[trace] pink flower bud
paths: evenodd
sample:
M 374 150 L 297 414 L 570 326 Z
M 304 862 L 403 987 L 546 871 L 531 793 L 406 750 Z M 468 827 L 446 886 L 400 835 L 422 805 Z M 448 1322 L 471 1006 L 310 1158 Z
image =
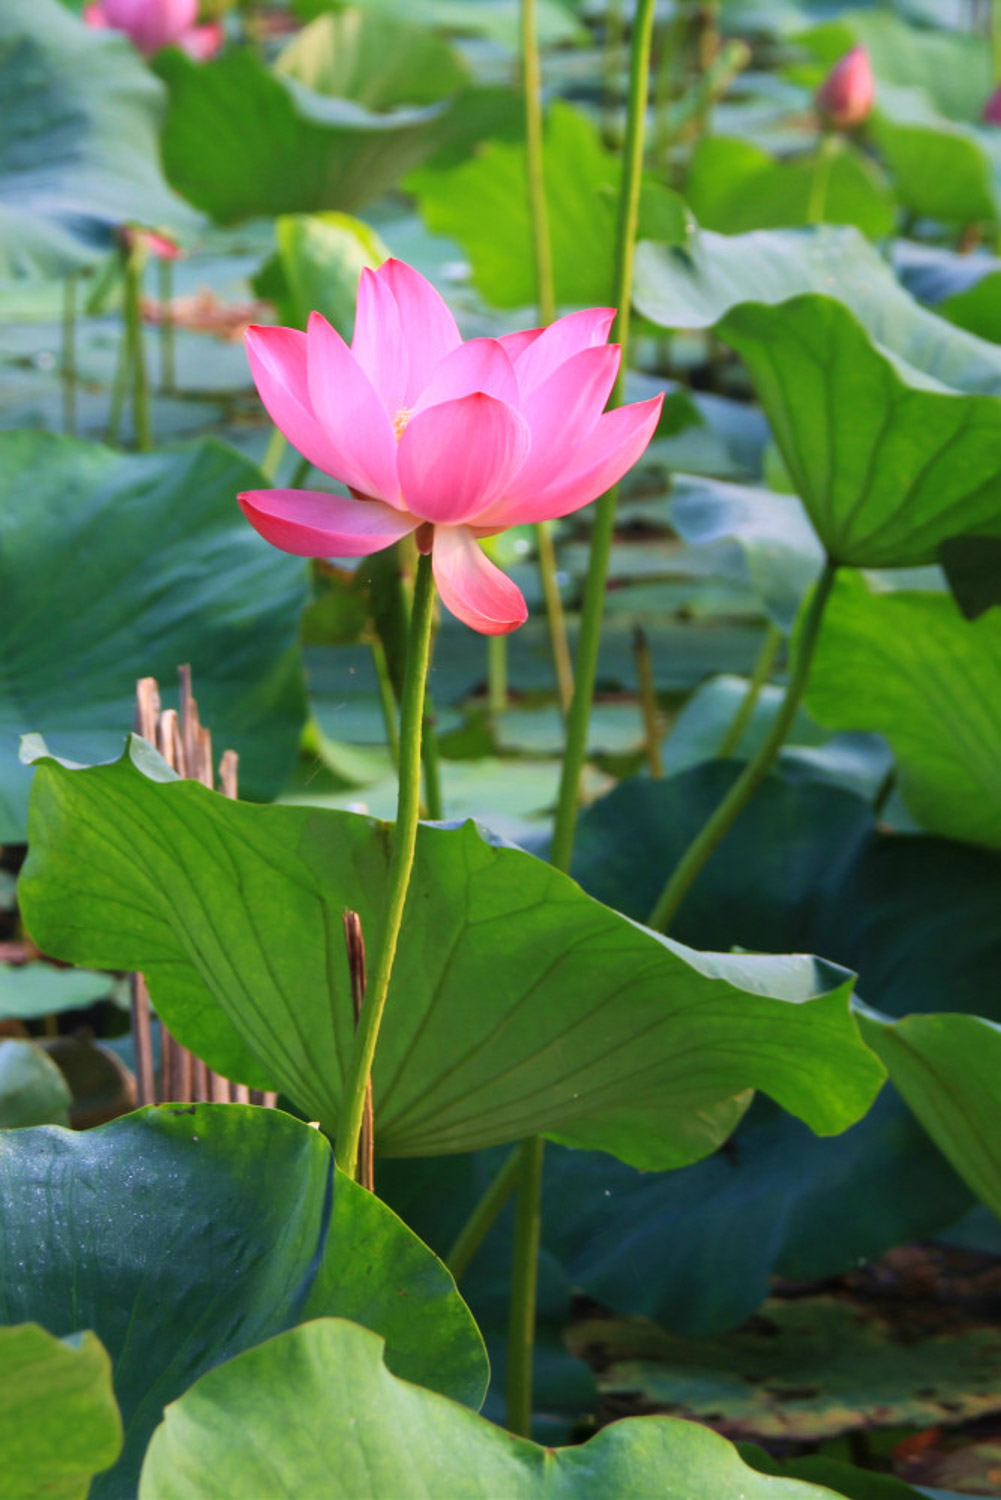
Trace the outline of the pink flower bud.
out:
M 875 99 L 875 83 L 867 50 L 859 44 L 843 56 L 831 70 L 815 96 L 817 109 L 828 124 L 838 129 L 849 129 L 862 123 L 870 113 Z
M 177 45 L 202 61 L 220 48 L 225 37 L 221 25 L 197 26 L 198 0 L 92 0 L 83 9 L 83 21 L 91 27 L 116 30 L 125 33 L 144 56 L 149 56 L 166 46 Z
M 121 231 L 121 238 L 127 252 L 142 247 L 150 255 L 157 259 L 175 261 L 184 258 L 185 253 L 178 244 L 165 235 L 134 226 L 124 226 Z
M 985 122 L 995 125 L 1001 125 L 1001 86 L 991 94 L 983 109 L 983 118 Z

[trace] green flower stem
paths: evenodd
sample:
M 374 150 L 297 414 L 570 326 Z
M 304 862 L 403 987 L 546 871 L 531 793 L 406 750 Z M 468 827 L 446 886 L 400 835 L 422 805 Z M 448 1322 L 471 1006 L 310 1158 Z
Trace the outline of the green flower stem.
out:
M 736 750 L 751 719 L 764 687 L 771 677 L 784 637 L 782 632 L 775 624 L 770 624 L 766 633 L 745 694 L 716 752 L 719 758 L 728 758 Z
M 275 480 L 284 455 L 287 440 L 281 431 L 276 426 L 271 433 L 265 453 L 260 466 L 262 472 L 271 483 Z
M 1001 0 L 992 0 L 991 11 L 991 34 L 993 73 L 995 82 L 1001 83 Z
M 493 1224 L 519 1184 L 522 1170 L 523 1148 L 520 1146 L 514 1149 L 470 1215 L 445 1258 L 445 1263 L 455 1280 L 459 1281 L 472 1261 Z
M 526 142 L 526 171 L 539 318 L 544 326 L 556 318 L 555 285 L 544 169 L 541 60 L 538 45 L 536 0 L 521 0 L 521 43 Z M 551 527 L 546 521 L 536 524 L 537 559 L 547 618 L 561 709 L 566 714 L 573 689 L 573 673 L 564 612 L 558 584 L 556 559 Z
M 162 393 L 173 393 L 176 389 L 176 332 L 173 313 L 173 262 L 167 258 L 160 258 L 158 262 L 158 299 L 160 306 L 160 388 Z
M 379 699 L 384 722 L 387 744 L 394 767 L 399 766 L 399 729 L 397 715 L 397 705 L 391 679 L 385 649 L 382 641 L 372 625 L 369 637 L 369 644 L 377 679 Z
M 488 712 L 490 719 L 494 721 L 506 712 L 508 706 L 507 665 L 507 636 L 502 636 L 487 636 Z
M 64 279 L 63 290 L 61 370 L 63 397 L 63 427 L 66 434 L 75 435 L 77 430 L 76 391 L 77 370 L 76 365 L 77 275 L 72 273 Z
M 127 328 L 123 324 L 111 389 L 108 419 L 105 436 L 106 443 L 117 445 L 120 440 L 121 424 L 130 377 L 130 342 Z
M 596 503 L 576 662 L 575 688 L 567 720 L 566 740 L 550 861 L 561 870 L 569 870 L 575 834 L 579 788 L 586 755 L 618 490 L 617 486 Z M 633 25 L 625 157 L 619 201 L 615 259 L 617 319 L 613 335 L 622 348 L 622 361 L 611 404 L 621 403 L 629 343 L 633 270 L 643 164 L 652 35 L 656 0 L 638 0 Z
M 649 773 L 653 779 L 662 779 L 664 775 L 658 703 L 652 657 L 646 632 L 638 625 L 634 631 L 633 643 L 638 682 L 640 704 L 644 727 L 644 745 Z
M 426 679 L 429 665 L 434 607 L 434 586 L 430 555 L 419 556 L 408 641 L 401 706 L 399 783 L 397 814 L 392 837 L 383 924 L 344 1085 L 343 1104 L 336 1135 L 336 1164 L 353 1178 L 356 1172 L 366 1093 L 386 1003 L 414 859 L 420 807 L 422 755 L 421 751 Z
M 134 428 L 136 445 L 139 451 L 149 451 L 153 446 L 149 381 L 145 358 L 141 304 L 142 282 L 146 253 L 138 246 L 126 253 L 123 284 L 125 325 L 130 358 Z
M 824 224 L 832 165 L 837 149 L 837 135 L 832 131 L 824 130 L 819 140 L 812 173 L 807 208 L 807 222 L 811 225 Z
M 289 487 L 294 489 L 303 487 L 313 467 L 310 461 L 304 457 L 300 457 L 292 476 Z
M 533 1405 L 533 1371 L 539 1254 L 541 1239 L 541 1208 L 544 1141 L 540 1136 L 524 1141 L 520 1151 L 520 1182 L 516 1210 L 512 1296 L 509 1315 L 508 1356 L 506 1391 L 506 1424 L 509 1431 L 518 1436 L 530 1437 Z
M 837 565 L 828 561 L 814 589 L 796 646 L 795 655 L 782 703 L 767 737 L 685 852 L 668 881 L 648 920 L 648 925 L 665 933 L 690 889 L 712 854 L 750 801 L 770 769 L 788 733 L 806 688 L 813 656 L 826 606 L 836 577 Z

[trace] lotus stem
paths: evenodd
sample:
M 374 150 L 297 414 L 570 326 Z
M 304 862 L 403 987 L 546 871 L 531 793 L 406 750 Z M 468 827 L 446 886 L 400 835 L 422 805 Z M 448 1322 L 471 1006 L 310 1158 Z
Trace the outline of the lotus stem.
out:
M 434 586 L 430 555 L 419 556 L 408 638 L 401 707 L 399 784 L 396 820 L 392 836 L 383 923 L 349 1062 L 336 1135 L 336 1162 L 352 1179 L 356 1174 L 366 1096 L 393 970 L 414 859 L 421 798 L 422 738 L 426 681 L 429 664 L 434 610 Z
M 745 730 L 750 722 L 763 690 L 770 678 L 784 637 L 782 631 L 771 623 L 767 630 L 746 691 L 737 710 L 720 743 L 717 753 L 718 758 L 729 758 L 737 748 Z
M 576 825 L 580 781 L 586 755 L 618 491 L 617 485 L 596 503 L 575 670 L 575 689 L 567 719 L 566 741 L 550 860 L 558 869 L 570 869 Z M 638 0 L 633 25 L 625 155 L 619 199 L 615 254 L 616 303 L 618 311 L 613 337 L 622 347 L 622 360 L 611 403 L 621 404 L 629 344 L 633 269 L 643 165 L 652 35 L 656 7 L 655 0 Z
M 788 733 L 807 686 L 812 661 L 824 614 L 836 576 L 837 565 L 828 560 L 815 587 L 807 609 L 783 700 L 767 737 L 685 852 L 665 886 L 648 920 L 648 925 L 666 933 L 690 889 L 712 854 L 749 803 L 770 769 Z
M 634 631 L 633 643 L 638 682 L 640 704 L 644 726 L 644 745 L 649 773 L 653 779 L 663 779 L 664 769 L 661 745 L 661 732 L 654 674 L 649 642 L 644 630 L 637 626 Z
M 173 393 L 176 389 L 176 329 L 173 311 L 173 263 L 168 257 L 158 259 L 158 299 L 160 306 L 160 388 L 162 393 Z
M 536 0 L 521 0 L 521 43 L 526 142 L 526 170 L 539 319 L 544 326 L 556 318 L 555 284 L 544 169 L 541 61 L 538 42 Z M 573 674 L 564 613 L 558 582 L 555 550 L 550 522 L 538 522 L 536 526 L 537 559 L 546 612 L 561 712 L 566 715 L 573 689 Z
M 523 1148 L 519 1145 L 511 1153 L 470 1215 L 445 1258 L 445 1263 L 455 1280 L 459 1281 L 473 1259 L 500 1213 L 518 1186 L 522 1173 Z
M 77 371 L 76 366 L 77 274 L 71 273 L 64 279 L 63 288 L 61 368 L 63 403 L 63 428 L 66 435 L 76 435 L 77 427 L 76 392 Z
M 825 222 L 828 194 L 832 167 L 837 148 L 837 139 L 834 132 L 826 130 L 821 134 L 814 162 L 807 207 L 807 222 L 811 225 L 818 225 Z
M 991 0 L 991 13 L 990 17 L 993 76 L 996 83 L 1001 83 L 1001 0 Z
M 507 665 L 507 636 L 489 636 L 487 640 L 487 667 L 488 713 L 493 722 L 507 711 L 508 704 Z
M 139 451 L 149 451 L 153 446 L 149 381 L 145 358 L 141 301 L 143 272 L 145 261 L 145 251 L 137 244 L 125 253 L 123 292 L 124 296 L 124 312 L 131 377 L 135 442 Z
M 506 1424 L 509 1431 L 518 1436 L 530 1437 L 533 1405 L 533 1374 L 539 1253 L 541 1241 L 541 1200 L 545 1142 L 540 1136 L 525 1140 L 521 1148 L 520 1179 L 516 1210 L 512 1291 L 509 1319 L 507 1382 L 506 1387 Z

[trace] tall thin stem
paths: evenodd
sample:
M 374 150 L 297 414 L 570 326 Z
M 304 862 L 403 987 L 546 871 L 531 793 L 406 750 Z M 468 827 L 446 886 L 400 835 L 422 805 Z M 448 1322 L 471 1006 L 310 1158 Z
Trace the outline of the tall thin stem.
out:
M 996 83 L 1001 83 L 1001 0 L 991 0 L 991 11 L 990 15 L 993 74 Z
M 770 624 L 765 636 L 744 695 L 721 741 L 716 753 L 719 758 L 727 758 L 737 749 L 744 732 L 750 722 L 763 690 L 770 678 L 784 637 L 782 632 L 775 624 Z
M 488 666 L 487 687 L 487 704 L 489 716 L 495 727 L 498 718 L 505 713 L 508 707 L 507 666 L 507 636 L 488 636 L 487 641 L 487 662 Z
M 63 290 L 61 370 L 63 397 L 63 427 L 66 434 L 75 436 L 77 428 L 76 393 L 77 371 L 76 367 L 77 273 L 71 273 L 64 279 Z
M 824 130 L 821 134 L 813 164 L 806 213 L 807 223 L 811 225 L 822 224 L 825 220 L 832 167 L 837 148 L 837 138 L 835 132 Z
M 617 486 L 597 501 L 577 651 L 574 694 L 567 720 L 566 741 L 550 862 L 567 871 L 571 862 L 576 825 L 579 788 L 587 747 L 618 490 Z M 638 0 L 633 25 L 625 156 L 619 201 L 615 256 L 617 317 L 614 336 L 623 349 L 620 369 L 611 404 L 621 403 L 629 343 L 633 270 L 643 164 L 652 35 L 657 0 Z
M 516 1210 L 512 1296 L 509 1315 L 508 1358 L 506 1389 L 506 1426 L 513 1434 L 530 1436 L 533 1404 L 533 1372 L 539 1253 L 541 1241 L 541 1207 L 544 1142 L 540 1136 L 525 1140 L 521 1149 L 520 1182 Z
M 139 451 L 149 451 L 153 445 L 149 381 L 145 358 L 141 304 L 142 280 L 146 252 L 137 245 L 126 252 L 124 270 L 124 314 L 130 357 L 135 441 Z
M 543 326 L 551 323 L 556 317 L 555 284 L 544 169 L 541 61 L 538 42 L 536 0 L 521 0 L 521 41 L 526 143 L 526 170 L 539 317 Z M 543 521 L 536 524 L 537 558 L 547 617 L 561 709 L 566 714 L 572 692 L 573 676 L 564 612 L 558 583 L 555 551 L 550 524 Z
M 176 388 L 176 331 L 173 308 L 173 262 L 167 257 L 161 257 L 158 261 L 158 293 L 160 324 L 160 390 L 165 393 L 173 393 Z
M 513 1150 L 483 1196 L 475 1206 L 445 1258 L 445 1263 L 456 1282 L 462 1277 L 500 1213 L 518 1186 L 522 1171 L 523 1151 L 520 1145 Z
M 429 664 L 434 604 L 434 587 L 430 555 L 419 556 L 408 640 L 401 707 L 399 784 L 397 814 L 392 837 L 383 924 L 348 1067 L 336 1137 L 336 1164 L 353 1178 L 356 1173 L 365 1100 L 394 965 L 415 852 L 421 793 L 421 748 L 426 679 Z
M 813 656 L 826 606 L 836 577 L 837 565 L 828 560 L 816 585 L 805 616 L 783 700 L 767 737 L 685 852 L 665 886 L 648 920 L 650 927 L 666 932 L 694 882 L 717 847 L 751 800 L 770 769 L 788 733 L 806 688 Z

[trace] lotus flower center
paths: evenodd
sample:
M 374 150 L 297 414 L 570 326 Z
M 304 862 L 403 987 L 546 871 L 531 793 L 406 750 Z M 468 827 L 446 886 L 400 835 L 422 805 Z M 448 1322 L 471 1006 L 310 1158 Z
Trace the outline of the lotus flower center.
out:
M 406 408 L 400 408 L 393 418 L 393 427 L 396 440 L 399 443 L 412 415 L 412 409 Z

